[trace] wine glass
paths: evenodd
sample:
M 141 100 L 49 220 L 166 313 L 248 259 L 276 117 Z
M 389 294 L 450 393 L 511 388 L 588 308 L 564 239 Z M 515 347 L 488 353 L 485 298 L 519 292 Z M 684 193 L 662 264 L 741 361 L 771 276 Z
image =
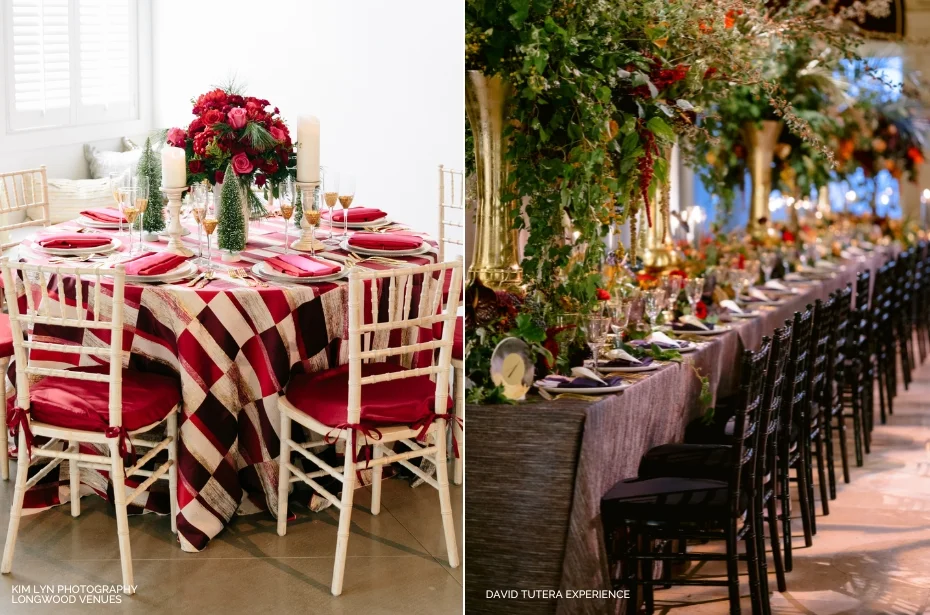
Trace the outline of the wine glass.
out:
M 109 185 L 115 204 L 117 210 L 121 210 L 121 200 L 120 189 L 125 187 L 126 179 L 125 173 L 115 172 L 110 172 L 108 176 Z M 122 222 L 122 218 L 119 222 L 118 234 L 122 235 L 123 231 Z
M 739 301 L 741 297 L 741 293 L 744 282 L 744 276 L 743 271 L 735 268 L 729 270 L 729 282 L 735 293 L 735 300 Z
M 341 178 L 340 185 L 338 192 L 338 200 L 343 209 L 343 230 L 342 239 L 348 239 L 348 209 L 351 205 L 355 194 L 355 179 L 352 175 L 347 175 Z
M 323 190 L 323 196 L 325 203 L 329 209 L 329 232 L 327 237 L 323 242 L 332 245 L 338 245 L 338 240 L 335 240 L 333 234 L 333 218 L 334 208 L 338 201 L 340 184 L 340 173 L 324 169 Z
M 747 289 L 753 287 L 759 279 L 761 272 L 761 263 L 757 260 L 747 260 L 745 263 L 745 274 L 747 278 L 748 285 Z
M 704 291 L 705 279 L 702 277 L 695 277 L 687 280 L 685 290 L 691 309 L 691 314 L 696 315 L 696 307 L 702 296 Z
M 203 260 L 202 237 L 202 224 L 205 214 L 207 202 L 207 186 L 201 182 L 192 187 L 190 198 L 191 202 L 191 213 L 197 225 L 198 241 L 198 260 Z
M 128 252 L 130 255 L 134 253 L 132 226 L 139 212 L 136 201 L 138 189 L 130 187 L 119 188 L 120 202 L 119 208 L 121 215 L 128 221 L 128 237 L 129 241 Z
M 312 199 L 309 203 L 304 204 L 303 211 L 304 218 L 306 221 L 309 227 L 311 239 L 311 256 L 315 256 L 315 250 L 314 246 L 315 238 L 315 229 L 318 225 L 321 217 L 321 213 L 318 207 L 316 200 Z
M 652 328 L 655 328 L 658 315 L 663 311 L 666 299 L 666 293 L 664 289 L 656 289 L 648 290 L 643 293 L 644 309 L 645 313 L 649 317 Z
M 778 256 L 775 252 L 767 251 L 760 254 L 761 267 L 764 277 L 764 281 L 767 282 L 771 279 L 771 276 L 776 265 Z
M 628 325 L 633 303 L 631 300 L 618 299 L 611 302 L 609 306 L 611 320 L 610 325 L 612 331 L 622 342 L 623 331 Z
M 202 223 L 203 228 L 207 236 L 207 247 L 206 266 L 207 270 L 212 271 L 213 269 L 213 265 L 211 259 L 211 237 L 217 226 L 218 222 L 215 210 L 211 208 L 209 208 L 205 211 Z
M 599 350 L 605 339 L 611 319 L 593 314 L 588 317 L 585 324 L 586 328 L 586 338 L 587 344 L 592 351 L 594 364 L 594 371 L 598 372 L 598 358 Z
M 139 245 L 141 249 L 143 245 L 143 228 L 144 216 L 148 206 L 149 194 L 149 178 L 143 175 L 138 175 L 133 178 L 133 185 L 136 189 L 135 202 L 138 211 L 139 227 Z
M 285 220 L 284 229 L 284 253 L 287 254 L 289 250 L 288 234 L 289 228 L 289 220 L 293 217 L 295 197 L 295 186 L 293 181 L 290 177 L 286 177 L 278 186 L 279 194 L 279 205 L 282 218 Z M 307 204 L 304 204 L 305 209 Z

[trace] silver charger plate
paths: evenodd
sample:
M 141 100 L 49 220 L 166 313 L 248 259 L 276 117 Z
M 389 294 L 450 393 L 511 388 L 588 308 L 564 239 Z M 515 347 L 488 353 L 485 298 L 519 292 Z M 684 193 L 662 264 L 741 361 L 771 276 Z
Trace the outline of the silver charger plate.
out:
M 621 367 L 610 367 L 599 363 L 598 371 L 605 373 L 638 373 L 654 371 L 663 365 L 661 362 L 654 361 L 648 365 Z M 593 368 L 593 361 L 589 360 L 584 364 Z
M 424 254 L 430 251 L 432 247 L 425 239 L 419 248 L 408 250 L 393 250 L 371 249 L 354 246 L 350 246 L 347 238 L 340 243 L 340 248 L 347 251 L 364 255 L 393 257 L 400 256 L 415 256 Z
M 196 275 L 198 271 L 197 264 L 191 261 L 186 261 L 175 269 L 163 274 L 144 276 L 127 274 L 125 277 L 127 283 L 172 283 Z M 107 274 L 105 270 L 101 272 L 106 276 Z
M 91 248 L 45 248 L 39 245 L 37 241 L 32 242 L 35 250 L 54 256 L 84 256 L 92 254 L 107 254 L 115 251 L 122 245 L 119 239 L 112 237 L 109 245 Z
M 83 216 L 78 216 L 74 221 L 83 226 L 93 228 L 111 230 L 120 228 L 120 224 L 117 222 L 114 223 L 97 221 Z
M 674 331 L 675 334 L 680 335 L 707 336 L 707 337 L 719 335 L 730 331 L 730 327 L 726 325 L 716 325 L 714 329 L 706 330 L 678 330 Z
M 391 224 L 392 220 L 387 214 L 383 217 L 369 222 L 348 222 L 346 226 L 349 229 L 379 228 Z M 321 217 L 321 224 L 325 223 L 329 227 L 336 229 L 343 228 L 344 224 L 343 222 L 331 222 L 329 219 Z
M 268 281 L 299 284 L 305 284 L 326 282 L 338 280 L 343 278 L 347 275 L 348 269 L 344 264 L 320 257 L 314 257 L 341 266 L 341 270 L 338 273 L 325 276 L 311 277 L 302 277 L 286 275 L 269 268 L 265 262 L 256 263 L 252 268 L 252 273 L 257 276 Z
M 611 387 L 550 387 L 541 385 L 541 380 L 533 384 L 538 388 L 552 394 L 572 393 L 576 394 L 593 395 L 607 394 L 620 392 L 631 387 L 633 383 L 625 383 Z

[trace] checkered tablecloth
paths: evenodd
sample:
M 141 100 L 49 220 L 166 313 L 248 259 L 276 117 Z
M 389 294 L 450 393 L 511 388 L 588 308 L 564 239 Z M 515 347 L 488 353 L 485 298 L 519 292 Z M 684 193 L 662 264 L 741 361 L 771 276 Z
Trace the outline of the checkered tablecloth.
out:
M 144 371 L 173 372 L 180 376 L 184 410 L 179 426 L 179 541 L 184 551 L 201 551 L 237 513 L 277 508 L 278 399 L 294 370 L 317 371 L 347 362 L 347 346 L 340 342 L 347 336 L 348 281 L 303 285 L 271 284 L 266 288 L 255 288 L 227 274 L 227 267 L 247 267 L 284 251 L 284 220 L 275 217 L 252 224 L 247 249 L 241 253 L 242 261 L 226 265 L 214 249 L 215 279 L 201 291 L 180 284 L 145 285 L 126 284 L 124 342 L 131 366 Z M 27 495 L 26 506 L 34 511 L 69 502 L 68 474 L 65 470 L 51 473 Z M 82 493 L 107 494 L 106 473 L 82 469 Z M 59 366 L 92 361 L 90 356 L 44 356 L 34 351 L 30 359 L 38 365 Z M 156 492 L 135 501 L 136 508 L 164 513 L 168 511 L 167 495 Z M 73 277 L 49 290 L 50 301 L 59 301 L 62 294 L 73 303 L 76 296 Z M 28 242 L 20 246 L 18 256 L 33 263 L 49 259 Z M 96 331 L 84 330 L 82 339 L 71 339 L 89 346 L 109 345 Z M 414 266 L 436 262 L 436 251 L 399 259 Z M 63 223 L 41 234 L 76 230 L 76 223 Z M 323 256 L 343 261 L 348 253 L 330 248 Z M 197 232 L 183 238 L 185 244 L 197 251 Z M 383 269 L 402 265 L 366 262 L 360 266 Z M 153 251 L 164 248 L 166 240 L 144 244 Z M 291 242 L 300 232 L 292 226 L 288 228 Z M 388 232 L 410 232 L 397 225 Z M 90 301 L 94 293 L 84 290 L 83 297 Z

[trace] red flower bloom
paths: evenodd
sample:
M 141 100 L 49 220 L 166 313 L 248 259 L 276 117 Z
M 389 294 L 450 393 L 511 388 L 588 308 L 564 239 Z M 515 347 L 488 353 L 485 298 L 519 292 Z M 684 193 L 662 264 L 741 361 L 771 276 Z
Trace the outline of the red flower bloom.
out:
M 196 101 L 196 106 L 209 109 L 217 109 L 221 108 L 229 102 L 229 97 L 226 92 L 221 89 L 217 88 L 200 96 Z
M 189 172 L 192 174 L 196 174 L 203 173 L 205 168 L 204 162 L 201 160 L 194 159 L 196 160 L 191 160 L 188 164 Z
M 233 169 L 237 175 L 245 175 L 251 173 L 254 168 L 253 164 L 245 153 L 239 153 L 232 157 L 231 162 Z
M 714 76 L 718 71 L 717 67 L 711 67 L 707 68 L 702 79 L 707 80 Z
M 190 124 L 188 130 L 189 134 L 193 135 L 205 129 L 205 125 L 202 119 L 198 117 L 193 120 Z
M 215 109 L 209 109 L 203 116 L 203 121 L 207 126 L 211 126 L 224 120 L 224 115 L 221 110 Z
M 609 292 L 605 289 L 597 288 L 596 293 L 597 299 L 603 301 L 610 300 L 611 296 Z
M 264 174 L 257 174 L 255 178 L 255 182 L 258 187 L 262 187 L 266 184 L 267 178 Z
M 224 171 L 220 170 L 217 170 L 214 175 L 214 184 L 222 184 L 224 180 L 225 175 Z
M 260 166 L 264 171 L 270 174 L 274 174 L 278 171 L 279 167 L 278 160 L 272 159 L 263 162 Z
M 688 276 L 686 272 L 680 269 L 674 269 L 676 270 L 669 271 L 668 274 L 669 277 L 678 277 L 684 279 L 686 279 Z
M 727 13 L 725 17 L 725 28 L 730 29 L 734 27 L 736 22 L 737 17 L 743 14 L 743 11 L 739 10 L 735 10 L 731 9 Z
M 908 149 L 907 154 L 909 158 L 913 161 L 915 165 L 923 164 L 924 160 L 924 156 L 919 148 L 913 146 Z
M 793 233 L 789 230 L 785 228 L 782 232 L 782 240 L 786 242 L 793 242 L 795 241 L 795 237 Z
M 694 316 L 702 320 L 706 318 L 708 314 L 708 309 L 706 305 L 703 301 L 698 301 L 695 305 L 695 311 Z

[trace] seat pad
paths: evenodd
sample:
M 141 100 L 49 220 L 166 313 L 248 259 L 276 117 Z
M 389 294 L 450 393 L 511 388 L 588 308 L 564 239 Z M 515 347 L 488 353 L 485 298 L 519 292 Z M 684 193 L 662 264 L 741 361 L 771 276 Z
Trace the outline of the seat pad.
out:
M 601 505 L 602 515 L 616 516 L 623 519 L 666 521 L 688 521 L 722 519 L 728 514 L 729 489 L 727 483 L 714 480 L 672 477 L 665 477 L 645 480 L 622 481 L 616 484 L 602 499 Z M 740 496 L 740 509 L 745 510 L 748 504 L 747 489 L 742 489 Z
M 725 482 L 731 478 L 733 471 L 731 460 L 733 446 L 708 444 L 666 444 L 651 448 L 641 460 L 638 473 L 638 479 L 647 479 L 665 477 L 675 477 L 709 479 Z
M 14 354 L 13 339 L 10 324 L 9 315 L 4 313 L 0 313 L 0 358 L 6 357 L 10 357 Z
M 456 360 L 463 360 L 464 352 L 464 340 L 463 319 L 459 318 L 455 322 L 455 328 L 452 349 L 452 358 Z
M 59 376 L 48 376 L 30 388 L 30 413 L 33 420 L 60 427 L 89 431 L 104 432 L 109 426 L 109 382 L 76 380 Z M 164 420 L 181 401 L 180 382 L 178 378 L 159 374 L 141 372 L 129 369 L 122 369 L 122 422 L 127 431 L 133 431 Z M 110 373 L 108 365 L 75 368 L 70 371 L 104 374 Z
M 434 412 L 436 384 L 426 376 L 415 376 L 396 380 L 363 385 L 361 392 L 360 424 L 370 427 L 397 425 L 410 425 L 422 421 Z M 298 374 L 291 379 L 286 391 L 286 399 L 297 409 L 325 425 L 334 427 L 347 422 L 349 379 L 349 365 L 342 366 L 310 374 Z M 386 363 L 362 364 L 362 377 L 404 371 L 402 366 Z M 447 409 L 452 407 L 452 398 L 447 398 Z

